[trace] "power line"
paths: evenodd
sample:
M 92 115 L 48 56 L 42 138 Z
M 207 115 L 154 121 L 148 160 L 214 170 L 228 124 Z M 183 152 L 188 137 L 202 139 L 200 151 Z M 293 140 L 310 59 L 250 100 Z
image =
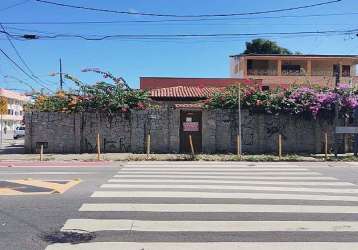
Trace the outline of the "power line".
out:
M 19 52 L 10 38 L 10 36 L 6 34 L 6 36 L 9 42 L 14 50 L 16 54 L 19 58 L 23 64 L 32 75 L 33 77 L 34 73 L 33 72 L 23 58 L 20 54 Z M 5 33 L 6 31 L 3 25 L 0 22 L 0 26 Z
M 106 9 L 90 7 L 86 6 L 72 5 L 55 2 L 51 1 L 41 0 L 34 0 L 41 3 L 63 7 L 79 9 L 93 11 L 110 13 L 119 14 L 133 15 L 159 17 L 170 17 L 183 18 L 218 17 L 242 16 L 249 15 L 257 15 L 261 14 L 274 13 L 290 11 L 310 8 L 327 5 L 344 1 L 342 0 L 336 0 L 323 2 L 315 4 L 299 6 L 295 7 L 286 8 L 270 10 L 260 11 L 249 12 L 235 13 L 209 14 L 187 15 L 165 14 L 156 13 L 140 12 L 123 11 L 117 10 Z
M 31 0 L 24 0 L 24 1 L 11 5 L 6 7 L 2 9 L 0 9 L 0 11 L 4 11 L 18 6 L 24 4 L 29 1 Z
M 82 39 L 92 41 L 97 41 L 109 39 L 132 39 L 136 40 L 147 39 L 168 39 L 191 38 L 209 38 L 218 37 L 227 38 L 240 37 L 263 36 L 268 36 L 273 35 L 278 36 L 285 35 L 309 35 L 348 34 L 354 34 L 358 32 L 358 29 L 351 29 L 349 30 L 333 30 L 311 31 L 287 32 L 274 32 L 252 33 L 221 33 L 197 34 L 193 33 L 173 34 L 121 34 L 99 35 L 95 34 L 91 35 L 73 34 L 65 34 L 45 35 L 27 34 L 23 35 L 15 34 L 11 34 L 5 31 L 0 31 L 0 33 L 4 33 L 14 38 L 22 40 L 31 39 L 31 40 L 36 39 L 48 39 L 67 38 Z
M 109 24 L 132 23 L 166 23 L 166 22 L 170 23 L 174 23 L 178 22 L 182 23 L 191 22 L 212 21 L 245 20 L 270 19 L 295 18 L 321 17 L 335 16 L 339 16 L 358 15 L 358 12 L 343 12 L 339 13 L 314 14 L 302 15 L 291 15 L 269 16 L 245 17 L 221 18 L 214 18 L 180 19 L 171 19 L 149 20 L 123 20 L 101 21 L 62 21 L 58 22 L 50 21 L 40 22 L 42 21 L 32 22 L 15 22 L 11 21 L 7 22 L 1 22 L 5 25 L 82 25 L 87 24 L 91 25 L 98 24 Z
M 14 30 L 19 31 L 34 32 L 44 34 L 57 34 L 53 32 L 51 32 L 38 30 L 36 29 L 37 30 L 33 29 L 26 29 L 15 27 L 6 26 L 6 30 Z
M 39 77 L 34 74 L 34 73 L 25 61 L 18 50 L 15 45 L 12 41 L 9 35 L 7 34 L 6 35 L 6 36 L 8 40 L 15 52 L 18 57 L 23 64 L 26 68 L 31 74 L 31 75 L 34 79 L 35 77 L 37 84 L 39 80 L 41 82 L 44 84 L 45 84 Z M 3 25 L 0 22 L 0 27 L 1 27 L 3 31 L 7 33 L 5 29 Z
M 35 91 L 35 90 L 32 85 L 16 77 L 9 75 L 2 75 L 4 79 L 11 79 L 16 80 L 16 81 L 25 85 L 30 88 L 34 93 Z
M 35 81 L 37 80 L 35 79 L 30 75 L 20 66 L 9 56 L 8 56 L 6 52 L 0 48 L 0 52 L 10 61 L 22 72 L 31 79 Z M 38 84 L 45 88 L 51 92 L 53 91 L 46 86 L 39 83 Z

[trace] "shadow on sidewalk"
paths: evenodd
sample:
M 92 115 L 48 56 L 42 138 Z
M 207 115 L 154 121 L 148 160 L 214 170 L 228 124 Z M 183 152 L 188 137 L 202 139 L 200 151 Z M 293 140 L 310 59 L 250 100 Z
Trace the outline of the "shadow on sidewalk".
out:
M 10 138 L 3 138 L 3 141 L 1 145 L 0 146 L 0 154 L 23 154 L 25 153 L 24 146 L 24 140 L 22 139 L 17 139 L 17 140 Z

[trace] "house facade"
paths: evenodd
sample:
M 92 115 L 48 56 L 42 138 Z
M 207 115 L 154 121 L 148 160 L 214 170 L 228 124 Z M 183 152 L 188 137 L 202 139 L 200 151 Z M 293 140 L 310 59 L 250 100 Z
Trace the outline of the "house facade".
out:
M 0 88 L 0 96 L 6 98 L 8 107 L 7 108 L 7 114 L 3 114 L 2 117 L 2 122 L 1 126 L 2 128 L 6 127 L 8 131 L 13 130 L 18 126 L 22 124 L 23 120 L 24 111 L 23 110 L 23 106 L 30 101 L 30 98 L 20 93 L 14 92 L 16 91 L 11 91 L 6 89 Z
M 328 87 L 334 87 L 338 83 L 347 83 L 353 86 L 358 86 L 358 78 L 357 74 L 358 56 L 352 55 L 285 55 L 263 54 L 251 54 L 245 55 L 242 54 L 230 56 L 230 76 L 234 78 L 263 79 L 263 85 L 291 85 L 295 84 L 300 85 L 306 85 L 315 84 Z
M 153 89 L 157 89 L 182 86 L 185 87 L 196 87 L 200 88 L 213 87 L 226 87 L 234 85 L 252 85 L 252 86 L 256 85 L 260 86 L 262 82 L 261 80 L 248 79 L 244 78 L 199 78 L 177 77 L 140 77 L 140 89 L 150 90 Z
M 262 80 L 234 78 L 193 78 L 171 77 L 140 77 L 140 88 L 148 91 L 150 97 L 153 102 L 163 107 L 166 106 L 182 109 L 197 109 L 202 107 L 203 102 L 216 92 L 222 91 L 227 87 L 235 85 L 248 86 L 259 88 L 261 88 Z

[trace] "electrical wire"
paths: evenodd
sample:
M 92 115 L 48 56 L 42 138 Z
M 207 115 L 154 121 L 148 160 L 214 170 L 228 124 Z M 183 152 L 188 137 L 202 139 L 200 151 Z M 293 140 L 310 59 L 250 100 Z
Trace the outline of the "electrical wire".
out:
M 6 36 L 10 44 L 14 50 L 16 54 L 19 58 L 23 64 L 31 74 L 33 77 L 34 73 L 33 72 L 23 58 L 20 54 L 19 52 L 10 38 L 9 34 L 8 36 L 7 34 Z M 3 31 L 6 32 L 6 31 L 3 25 L 0 22 L 0 26 Z
M 6 36 L 10 44 L 14 50 L 16 54 L 22 63 L 31 74 L 32 77 L 36 79 L 36 82 L 40 84 L 38 81 L 39 81 L 43 84 L 47 84 L 45 82 L 41 80 L 38 76 L 36 76 L 32 70 L 25 61 L 18 50 L 15 45 L 12 41 L 9 35 L 6 34 Z M 0 26 L 5 33 L 6 31 L 3 25 L 0 22 Z
M 5 26 L 6 30 L 14 30 L 19 31 L 32 32 L 39 33 L 47 35 L 52 35 L 57 34 L 53 32 L 43 31 L 35 29 L 25 29 L 16 27 L 6 26 L 6 28 Z
M 18 6 L 26 3 L 30 1 L 31 0 L 24 0 L 24 1 L 11 5 L 6 7 L 2 9 L 0 9 L 0 11 L 4 11 Z
M 274 13 L 290 11 L 304 9 L 316 7 L 337 3 L 344 0 L 337 0 L 327 1 L 315 4 L 299 6 L 295 7 L 286 8 L 270 10 L 249 12 L 235 13 L 210 14 L 187 15 L 165 14 L 156 13 L 140 12 L 123 11 L 117 10 L 106 9 L 90 7 L 85 6 L 73 5 L 66 4 L 52 1 L 42 0 L 33 0 L 41 3 L 58 6 L 63 7 L 79 9 L 93 11 L 111 13 L 118 14 L 135 15 L 140 16 L 163 17 L 189 18 L 212 17 L 223 17 L 238 16 L 255 15 L 271 13 Z
M 91 25 L 98 24 L 109 24 L 132 23 L 154 23 L 152 24 L 161 23 L 173 23 L 180 22 L 178 23 L 209 21 L 224 21 L 233 20 L 231 21 L 240 20 L 246 20 L 269 19 L 294 18 L 322 17 L 333 16 L 339 16 L 358 15 L 358 12 L 343 12 L 339 13 L 314 14 L 302 15 L 292 15 L 270 16 L 244 17 L 222 18 L 210 18 L 188 19 L 171 19 L 149 20 L 123 20 L 101 21 L 62 21 L 56 22 L 52 21 L 20 22 L 9 21 L 7 22 L 1 22 L 5 25 L 82 25 L 87 24 Z
M 312 31 L 286 32 L 274 32 L 252 33 L 222 33 L 200 34 L 184 34 L 186 33 L 180 34 L 122 34 L 100 35 L 93 35 L 71 34 L 40 35 L 32 35 L 30 36 L 37 40 L 46 39 L 68 38 L 81 39 L 91 41 L 98 41 L 110 39 L 133 39 L 137 40 L 146 39 L 168 39 L 191 38 L 211 38 L 215 37 L 228 38 L 241 37 L 264 36 L 268 36 L 272 35 L 276 36 L 287 35 L 309 35 L 332 34 L 343 34 L 345 35 L 357 33 L 358 29 L 351 29 L 349 30 L 334 30 Z M 19 39 L 26 39 L 26 35 L 12 34 L 5 31 L 0 31 L 0 33 L 4 33 L 12 37 Z
M 22 72 L 28 77 L 33 80 L 36 81 L 36 79 L 34 78 L 29 74 L 19 65 L 3 50 L 0 47 L 0 52 L 14 65 Z M 53 92 L 53 91 L 46 86 L 39 83 L 38 84 L 40 85 L 48 90 L 48 91 Z
M 286 37 L 295 37 L 299 38 L 305 36 L 317 37 L 318 36 L 329 36 L 346 35 L 352 37 L 349 39 L 353 39 L 358 31 L 358 29 L 353 29 L 349 30 L 314 31 L 292 32 L 287 32 L 265 33 L 244 33 L 222 34 L 183 34 L 167 35 L 163 34 L 155 35 L 125 35 L 127 34 L 101 36 L 97 35 L 63 34 L 59 34 L 52 36 L 45 36 L 31 35 L 31 37 L 36 37 L 32 39 L 41 40 L 65 40 L 82 39 L 88 41 L 118 40 L 125 41 L 150 41 L 148 40 L 157 41 L 182 41 L 190 39 L 196 39 L 197 42 L 200 39 L 210 39 L 221 38 L 226 40 L 231 40 L 238 37 L 250 39 L 258 37 L 267 37 L 273 36 L 277 38 Z M 26 41 L 29 40 L 23 37 L 27 35 L 18 35 L 10 34 L 12 38 L 21 41 Z M 4 33 L 1 30 L 0 33 Z
M 36 91 L 31 84 L 28 83 L 16 77 L 10 75 L 6 75 L 0 74 L 2 75 L 4 79 L 11 79 L 15 80 L 15 81 L 25 85 L 28 87 L 34 92 Z

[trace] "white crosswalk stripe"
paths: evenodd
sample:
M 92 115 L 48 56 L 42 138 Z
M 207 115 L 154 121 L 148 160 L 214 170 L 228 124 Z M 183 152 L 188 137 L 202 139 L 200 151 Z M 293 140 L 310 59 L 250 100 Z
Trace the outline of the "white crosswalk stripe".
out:
M 291 194 L 271 193 L 249 193 L 237 192 L 233 193 L 215 192 L 197 192 L 167 191 L 131 191 L 124 190 L 126 191 L 95 191 L 91 197 L 102 198 L 143 198 L 147 197 L 156 198 L 191 198 L 200 199 L 204 198 L 215 199 L 260 199 L 283 200 L 305 200 L 338 201 L 358 201 L 358 196 L 348 196 L 318 195 Z
M 258 231 L 283 231 L 287 232 L 292 231 L 332 231 L 337 232 L 342 231 L 347 232 L 358 231 L 358 222 L 346 221 L 262 221 L 195 221 L 195 223 L 192 221 L 161 221 L 139 220 L 127 220 L 83 219 L 69 219 L 63 227 L 63 230 L 79 229 L 93 232 L 102 231 L 143 231 L 162 232 L 160 231 L 175 232 L 188 231 L 195 232 L 199 231 L 214 232 L 221 232 Z
M 357 248 L 357 243 L 322 242 L 264 242 L 260 243 L 246 242 L 219 242 L 197 243 L 185 243 L 181 242 L 169 243 L 155 243 L 149 242 L 145 243 L 141 242 L 93 242 L 95 243 L 73 244 L 55 244 L 47 248 L 47 250 L 123 250 L 195 250 L 216 250 L 220 249 L 227 250 L 279 250 L 277 249 L 286 250 L 302 250 L 306 249 L 313 250 L 353 250 Z
M 289 176 L 285 175 L 281 176 L 278 176 L 274 174 L 272 175 L 251 176 L 236 175 L 236 177 L 233 174 L 225 176 L 215 175 L 159 175 L 137 175 L 139 174 L 127 175 L 124 174 L 120 175 L 116 175 L 113 177 L 118 178 L 155 178 L 176 179 L 182 178 L 187 179 L 202 179 L 206 180 L 213 179 L 223 179 L 246 180 L 336 180 L 336 179 L 332 177 L 318 176 L 303 176 Z
M 119 178 L 115 179 L 111 179 L 107 181 L 110 183 L 165 183 L 169 184 L 174 183 L 185 183 L 198 184 L 202 183 L 211 184 L 223 184 L 221 185 L 230 184 L 236 184 L 263 185 L 286 186 L 332 186 L 330 187 L 337 186 L 354 186 L 356 185 L 348 182 L 331 181 L 327 182 L 323 181 L 293 181 L 289 182 L 276 180 L 276 181 L 252 180 L 251 181 L 239 180 L 213 180 L 197 179 L 193 180 L 189 179 L 173 179 L 167 180 L 151 178 L 152 179 L 128 179 Z
M 220 167 L 224 168 L 233 167 L 237 168 L 244 167 L 254 167 L 258 168 L 263 167 L 272 167 L 297 168 L 301 168 L 303 167 L 295 164 L 282 162 L 274 162 L 276 163 L 268 162 L 264 162 L 258 163 L 254 162 L 250 163 L 238 162 L 233 162 L 229 161 L 225 162 L 212 162 L 208 161 L 203 164 L 183 161 L 181 162 L 164 162 L 166 161 L 160 162 L 148 162 L 144 161 L 142 162 L 129 162 L 127 163 L 128 167 L 132 168 L 139 167 L 148 167 L 148 166 L 157 168 L 164 167 L 168 167 L 166 168 L 170 169 L 173 167 L 177 167 L 204 168 L 209 166 L 212 167 Z
M 160 250 L 210 250 L 222 249 L 273 250 L 279 249 L 295 250 L 316 249 L 335 250 L 358 249 L 358 186 L 347 182 L 342 182 L 333 177 L 326 176 L 302 167 L 285 164 L 254 164 L 250 166 L 243 164 L 217 164 L 210 163 L 196 167 L 194 163 L 167 164 L 159 163 L 132 163 L 124 168 L 92 194 L 89 202 L 83 204 L 80 209 L 81 217 L 68 219 L 62 229 L 64 231 L 80 230 L 100 233 L 97 239 L 92 242 L 73 245 L 64 243 L 49 245 L 46 250 L 89 250 L 93 249 Z M 342 233 L 354 234 L 355 243 L 343 242 Z M 305 242 L 307 235 L 317 235 L 317 242 Z
M 166 168 L 151 168 L 147 167 L 149 168 L 124 168 L 118 173 L 131 172 L 146 172 L 150 171 L 152 173 L 158 173 L 165 172 L 163 173 L 180 172 L 191 172 L 189 173 L 198 172 L 207 172 L 205 173 L 212 172 L 234 172 L 232 173 L 239 172 L 263 172 L 267 171 L 272 172 L 272 171 L 277 172 L 306 172 L 310 171 L 308 169 L 300 168 L 272 168 L 262 167 L 253 169 L 252 167 L 238 168 L 227 168 L 223 169 L 210 167 L 211 168 L 203 168 L 203 167 L 199 169 L 197 168 L 181 168 L 171 167 L 170 169 Z
M 94 211 L 107 212 L 155 212 L 199 212 L 204 213 L 215 212 L 224 213 L 222 212 L 231 213 L 243 212 L 278 213 L 358 213 L 358 206 L 336 206 L 290 205 L 244 204 L 224 204 L 220 203 L 216 204 L 153 204 L 131 203 L 86 203 L 81 206 L 80 211 L 89 211 L 96 212 Z
M 173 189 L 201 189 L 220 190 L 218 189 L 227 190 L 244 190 L 267 191 L 283 191 L 283 187 L 276 187 L 264 186 L 260 187 L 254 186 L 236 186 L 214 185 L 177 185 L 155 184 L 149 184 L 145 185 L 137 184 L 104 184 L 100 187 L 105 188 L 111 188 L 118 189 L 116 188 L 131 189 L 150 189 L 148 188 L 157 189 L 164 189 L 168 190 Z M 358 189 L 348 189 L 326 188 L 322 188 L 292 187 L 285 187 L 284 191 L 301 192 L 312 192 L 342 194 L 358 194 Z
M 119 172 L 119 174 L 128 175 L 149 175 L 147 176 L 156 175 L 161 175 L 165 176 L 168 175 L 198 176 L 203 176 L 201 175 L 208 176 L 232 176 L 233 174 L 234 173 L 220 172 L 212 172 L 208 173 L 204 172 L 201 173 L 188 171 L 186 172 L 169 172 L 169 173 L 165 171 L 158 173 L 159 172 L 143 171 L 141 172 Z M 271 172 L 244 172 L 240 173 L 240 176 L 263 176 L 270 175 L 281 176 L 279 175 L 288 176 L 292 176 L 296 175 L 301 176 L 318 176 L 322 175 L 320 173 L 310 172 L 275 172 L 269 171 Z

